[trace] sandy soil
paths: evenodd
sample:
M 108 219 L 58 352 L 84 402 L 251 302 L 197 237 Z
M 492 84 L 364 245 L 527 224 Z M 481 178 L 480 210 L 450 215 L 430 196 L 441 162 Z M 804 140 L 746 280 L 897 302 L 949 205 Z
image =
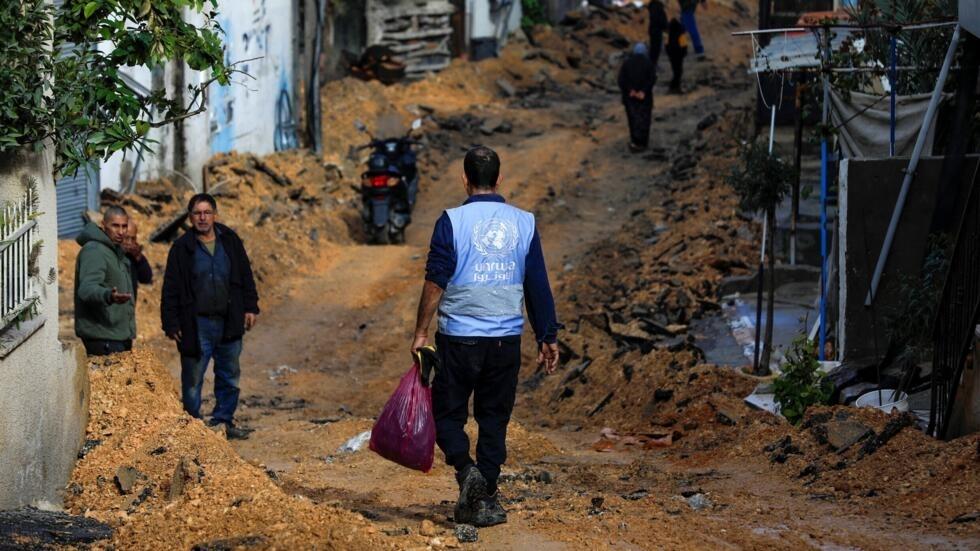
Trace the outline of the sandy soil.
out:
M 635 155 L 627 153 L 625 121 L 614 86 L 618 50 L 610 41 L 643 39 L 645 13 L 636 11 L 596 12 L 576 25 L 542 30 L 508 46 L 499 60 L 454 64 L 448 71 L 416 83 L 391 87 L 345 79 L 324 87 L 325 161 L 340 167 L 339 177 L 313 157 L 287 153 L 262 160 L 290 182 L 278 184 L 246 158 L 217 159 L 209 182 L 227 181 L 220 211 L 224 220 L 242 233 L 259 270 L 264 313 L 245 343 L 239 422 L 256 429 L 249 440 L 229 442 L 180 413 L 172 378 L 177 376 L 175 352 L 158 332 L 158 283 L 140 290 L 140 352 L 92 365 L 93 403 L 88 439 L 102 441 L 80 462 L 67 492 L 69 508 L 118 525 L 115 548 L 185 547 L 232 537 L 240 547 L 563 549 L 800 549 L 980 548 L 980 522 L 952 522 L 978 509 L 980 442 L 976 436 L 942 444 L 906 427 L 872 453 L 861 444 L 836 454 L 820 436 L 840 410 L 815 411 L 809 428 L 796 429 L 775 416 L 748 410 L 740 400 L 758 381 L 730 369 L 705 364 L 687 334 L 691 321 L 717 310 L 716 287 L 723 276 L 749 272 L 757 226 L 740 213 L 723 177 L 731 167 L 735 141 L 748 134 L 754 82 L 745 73 L 748 45 L 729 36 L 730 30 L 752 26 L 752 14 L 714 3 L 700 21 L 712 59 L 687 64 L 685 95 L 671 96 L 658 84 L 651 152 Z M 451 519 L 456 484 L 437 451 L 437 465 L 427 474 L 406 470 L 365 451 L 340 452 L 345 441 L 367 430 L 405 370 L 429 234 L 440 212 L 465 198 L 459 177 L 461 152 L 472 143 L 486 143 L 502 153 L 507 200 L 536 214 L 563 323 L 564 364 L 552 378 L 536 373 L 531 335 L 525 339 L 525 364 L 501 489 L 510 522 L 480 531 L 478 544 L 459 544 Z M 405 246 L 363 246 L 351 188 L 359 165 L 347 152 L 362 141 L 352 124 L 393 114 L 405 121 L 425 114 L 422 190 Z M 131 492 L 121 493 L 113 478 L 127 465 L 145 475 Z M 144 234 L 181 204 L 140 197 L 160 208 L 144 221 Z M 880 436 L 893 419 L 861 412 L 853 417 Z M 171 497 L 180 466 L 193 472 L 186 491 Z M 487 119 L 509 124 L 510 132 L 480 132 Z M 151 262 L 162 269 L 166 246 L 149 246 Z M 69 273 L 75 250 L 62 244 L 62 275 Z M 507 98 L 495 82 L 505 77 L 519 92 Z

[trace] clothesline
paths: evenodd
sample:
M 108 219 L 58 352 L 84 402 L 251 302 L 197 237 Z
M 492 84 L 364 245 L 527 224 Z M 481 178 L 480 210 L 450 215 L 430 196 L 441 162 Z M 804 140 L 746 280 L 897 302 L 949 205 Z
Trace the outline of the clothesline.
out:
M 832 23 L 825 24 L 803 25 L 789 28 L 761 29 L 731 32 L 731 36 L 736 36 L 798 32 L 803 32 L 808 30 L 832 28 L 859 29 L 878 29 L 898 31 L 927 29 L 927 28 L 950 27 L 957 25 L 957 21 L 938 21 L 936 22 L 926 22 L 911 24 L 889 23 L 877 24 Z

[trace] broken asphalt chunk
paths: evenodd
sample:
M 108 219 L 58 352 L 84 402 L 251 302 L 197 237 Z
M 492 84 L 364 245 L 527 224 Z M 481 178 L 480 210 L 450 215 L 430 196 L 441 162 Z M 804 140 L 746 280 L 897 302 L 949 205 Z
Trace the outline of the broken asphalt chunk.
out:
M 245 536 L 214 540 L 196 544 L 190 549 L 193 551 L 231 551 L 235 550 L 262 547 L 266 546 L 268 543 L 265 537 L 260 535 L 249 535 Z
M 0 548 L 8 549 L 48 549 L 69 547 L 87 548 L 90 544 L 111 538 L 114 530 L 108 525 L 93 519 L 60 512 L 44 511 L 31 507 L 0 512 Z
M 497 79 L 495 83 L 504 95 L 506 97 L 512 97 L 517 94 L 517 90 L 515 86 L 506 79 L 502 78 Z
M 645 489 L 641 488 L 629 493 L 622 496 L 625 500 L 636 501 L 642 499 L 648 496 L 649 492 Z
M 479 534 L 477 528 L 468 524 L 456 524 L 454 530 L 454 534 L 459 542 L 464 543 L 472 543 L 478 541 Z
M 694 510 L 699 511 L 705 509 L 710 508 L 714 505 L 709 498 L 703 493 L 696 493 L 687 498 L 686 500 L 689 506 Z
M 834 420 L 827 423 L 825 427 L 827 444 L 836 452 L 841 453 L 845 451 L 853 445 L 871 435 L 874 434 L 870 428 L 859 422 L 851 420 L 840 421 Z
M 121 494 L 128 494 L 132 492 L 134 486 L 139 479 L 145 476 L 132 466 L 124 466 L 117 469 L 114 479 L 117 487 Z

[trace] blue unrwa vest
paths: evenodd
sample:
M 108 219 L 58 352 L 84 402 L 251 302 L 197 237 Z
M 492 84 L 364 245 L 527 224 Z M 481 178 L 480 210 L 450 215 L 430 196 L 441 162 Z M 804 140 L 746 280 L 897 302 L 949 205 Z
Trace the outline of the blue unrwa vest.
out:
M 477 201 L 446 211 L 452 225 L 454 243 L 457 259 L 455 272 L 448 284 L 439 306 L 439 332 L 451 336 L 496 337 L 520 335 L 523 329 L 524 279 L 526 257 L 534 234 L 535 222 L 532 214 L 501 202 Z

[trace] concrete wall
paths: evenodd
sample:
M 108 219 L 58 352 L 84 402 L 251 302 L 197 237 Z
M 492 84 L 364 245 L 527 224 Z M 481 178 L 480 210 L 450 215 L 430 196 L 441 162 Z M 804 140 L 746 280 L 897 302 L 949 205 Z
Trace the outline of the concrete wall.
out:
M 273 152 L 278 100 L 283 90 L 293 102 L 295 82 L 293 72 L 295 10 L 292 0 L 239 0 L 220 4 L 218 21 L 225 31 L 226 63 L 245 61 L 236 67 L 252 76 L 235 75 L 233 80 L 239 83 L 224 87 L 213 84 L 210 89 L 207 113 L 188 120 L 183 127 L 186 140 L 186 172 L 196 185 L 201 186 L 201 169 L 212 155 L 233 150 L 264 154 Z M 186 83 L 198 84 L 207 80 L 210 75 L 186 69 Z M 298 120 L 298 106 L 293 103 L 293 119 Z
M 916 179 L 912 183 L 881 280 L 873 309 L 863 306 L 871 278 L 900 189 L 908 158 L 871 160 L 846 159 L 841 162 L 840 177 L 839 241 L 838 256 L 839 267 L 838 324 L 838 359 L 858 361 L 875 359 L 876 353 L 883 355 L 888 344 L 888 319 L 899 311 L 903 301 L 902 277 L 917 277 L 928 245 L 928 235 L 936 200 L 943 158 L 923 158 L 918 166 Z M 979 156 L 968 156 L 963 171 L 964 179 L 973 177 Z M 965 197 L 956 204 L 965 204 Z
M 57 268 L 57 231 L 55 190 L 52 175 L 52 158 L 47 154 L 0 155 L 0 201 L 14 201 L 25 193 L 20 179 L 27 173 L 37 179 L 40 198 L 39 237 L 44 241 L 39 260 L 41 280 L 39 284 L 40 308 L 32 323 L 42 325 L 0 361 L 0 506 L 0 510 L 25 505 L 60 505 L 62 490 L 68 479 L 84 435 L 88 409 L 88 381 L 82 353 L 64 345 L 58 340 L 58 282 L 47 282 L 48 275 Z

